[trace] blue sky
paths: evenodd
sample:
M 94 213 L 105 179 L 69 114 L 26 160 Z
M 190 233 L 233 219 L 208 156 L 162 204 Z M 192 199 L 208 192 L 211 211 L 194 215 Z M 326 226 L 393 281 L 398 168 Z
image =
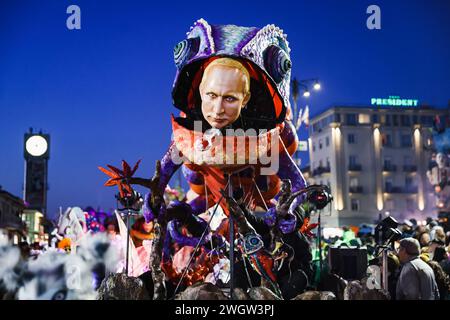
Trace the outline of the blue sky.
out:
M 287 33 L 292 51 L 293 75 L 299 79 L 318 77 L 324 90 L 311 96 L 309 103 L 311 115 L 317 114 L 336 104 L 353 105 L 368 105 L 371 97 L 399 96 L 418 99 L 433 106 L 446 107 L 450 99 L 450 2 L 445 0 L 390 1 L 366 1 L 362 0 L 269 2 L 241 1 L 212 2 L 202 1 L 189 2 L 167 1 L 156 3 L 145 1 L 39 0 L 29 1 L 1 0 L 0 5 L 0 185 L 10 192 L 20 196 L 23 180 L 23 134 L 31 127 L 51 134 L 51 158 L 49 164 L 49 183 L 48 208 L 52 215 L 61 206 L 99 206 L 107 210 L 115 206 L 114 195 L 115 189 L 103 187 L 105 176 L 97 169 L 97 165 L 118 164 L 123 158 L 131 163 L 143 158 L 138 175 L 151 176 L 155 162 L 165 151 L 170 141 L 170 114 L 178 111 L 172 106 L 170 94 L 175 72 L 172 54 L 174 45 L 182 40 L 195 20 L 203 18 L 212 24 L 231 24 L 260 27 L 270 24 L 277 24 Z M 81 9 L 81 30 L 67 30 L 66 25 L 66 7 L 76 3 Z M 371 3 L 381 7 L 381 30 L 367 30 L 366 25 L 366 9 Z M 306 138 L 306 132 L 300 132 L 300 138 Z M 299 102 L 304 107 L 305 99 Z M 305 153 L 302 160 L 308 161 Z

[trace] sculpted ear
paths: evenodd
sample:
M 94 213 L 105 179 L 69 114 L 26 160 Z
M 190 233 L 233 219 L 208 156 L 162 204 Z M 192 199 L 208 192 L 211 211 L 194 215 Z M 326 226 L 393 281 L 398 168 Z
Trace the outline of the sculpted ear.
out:
M 249 91 L 244 98 L 243 102 L 243 106 L 246 106 L 249 101 L 251 97 L 251 93 Z

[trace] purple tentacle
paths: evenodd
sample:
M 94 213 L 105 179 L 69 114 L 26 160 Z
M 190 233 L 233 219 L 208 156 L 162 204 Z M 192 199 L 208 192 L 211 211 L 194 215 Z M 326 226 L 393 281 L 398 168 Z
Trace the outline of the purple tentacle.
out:
M 161 160 L 161 173 L 160 177 L 159 186 L 161 190 L 165 190 L 166 187 L 174 173 L 180 168 L 181 164 L 181 163 L 177 164 L 173 162 L 172 158 L 172 154 L 176 152 L 178 152 L 176 148 L 175 143 L 172 141 L 167 152 L 165 154 Z
M 206 199 L 206 197 L 202 195 L 200 195 L 189 202 L 189 204 L 192 208 L 194 214 L 197 215 L 203 213 L 207 210 Z
M 183 165 L 182 167 L 182 171 L 183 175 L 188 182 L 197 185 L 202 185 L 204 184 L 204 180 L 202 175 L 199 173 L 190 169 L 187 167 Z
M 180 221 L 174 220 L 173 220 L 168 223 L 167 229 L 172 239 L 172 241 L 176 242 L 178 245 L 183 246 L 190 246 L 195 247 L 198 243 L 200 239 L 201 238 L 183 236 L 178 230 L 178 229 L 181 225 Z M 205 241 L 206 237 L 203 240 Z
M 280 165 L 278 173 L 278 177 L 281 179 L 290 179 L 292 186 L 292 192 L 296 192 L 306 187 L 307 183 L 300 170 L 286 150 L 283 150 L 280 154 L 279 161 Z M 305 195 L 300 195 L 292 202 L 291 208 L 295 208 L 302 203 L 305 199 Z

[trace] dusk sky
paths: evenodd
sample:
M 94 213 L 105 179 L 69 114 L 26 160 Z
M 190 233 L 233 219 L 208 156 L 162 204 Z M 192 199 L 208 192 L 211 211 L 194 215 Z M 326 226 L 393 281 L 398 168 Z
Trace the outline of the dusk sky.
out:
M 211 24 L 232 24 L 257 27 L 274 24 L 282 28 L 288 36 L 293 66 L 292 74 L 299 79 L 319 78 L 324 89 L 309 98 L 311 117 L 335 105 L 369 105 L 371 97 L 387 97 L 391 95 L 417 99 L 422 103 L 445 108 L 450 101 L 450 0 L 422 0 L 412 1 L 388 0 L 302 1 L 170 1 L 36 0 L 32 1 L 0 0 L 0 186 L 18 196 L 22 195 L 23 173 L 23 136 L 29 127 L 51 134 L 49 172 L 48 213 L 54 216 L 60 206 L 100 207 L 105 210 L 115 207 L 114 193 L 116 189 L 102 186 L 107 177 L 96 168 L 108 164 L 119 165 L 123 158 L 131 164 L 143 159 L 137 175 L 147 177 L 153 174 L 155 161 L 161 157 L 169 145 L 171 132 L 170 113 L 178 113 L 171 103 L 171 89 L 176 70 L 173 60 L 173 47 L 184 38 L 191 25 L 202 17 Z M 81 8 L 81 30 L 70 30 L 66 28 L 67 6 L 75 4 Z M 381 30 L 368 30 L 366 8 L 374 3 L 381 8 Z M 306 165 L 308 161 L 306 151 L 302 157 Z M 304 140 L 307 136 L 303 130 L 299 137 Z M 301 98 L 300 105 L 304 107 L 306 100 Z

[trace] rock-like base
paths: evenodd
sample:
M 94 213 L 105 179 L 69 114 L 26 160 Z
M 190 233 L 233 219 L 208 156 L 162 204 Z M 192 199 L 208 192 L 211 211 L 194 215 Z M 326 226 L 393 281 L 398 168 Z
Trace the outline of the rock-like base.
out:
M 150 300 L 150 297 L 141 279 L 133 277 L 128 276 L 123 273 L 116 274 L 112 274 L 105 278 L 102 282 L 98 291 L 97 300 Z

